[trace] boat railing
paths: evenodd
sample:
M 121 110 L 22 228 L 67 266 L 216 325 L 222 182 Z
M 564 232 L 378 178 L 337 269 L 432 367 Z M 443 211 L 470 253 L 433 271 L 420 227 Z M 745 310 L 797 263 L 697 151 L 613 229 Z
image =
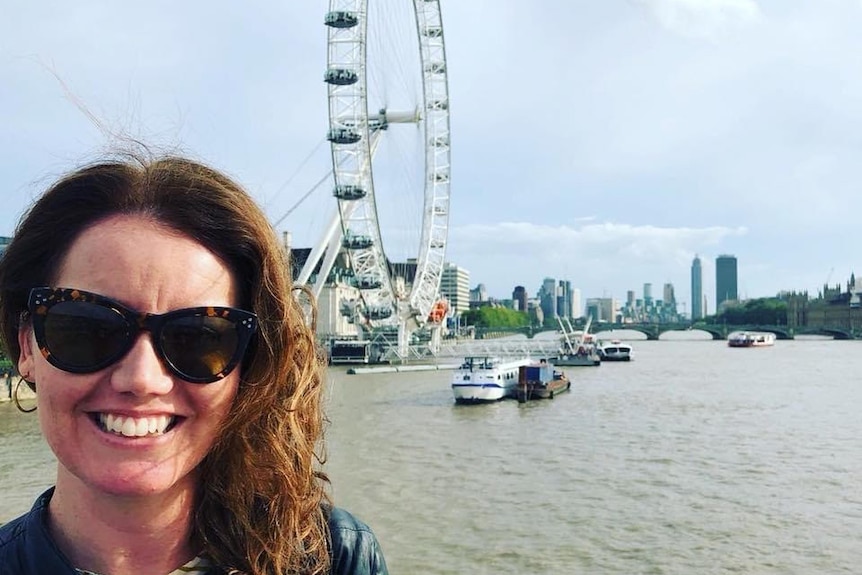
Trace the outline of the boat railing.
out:
M 459 369 L 463 370 L 486 369 L 496 369 L 501 363 L 501 359 L 497 357 L 485 356 L 465 356 L 463 363 L 460 365 Z

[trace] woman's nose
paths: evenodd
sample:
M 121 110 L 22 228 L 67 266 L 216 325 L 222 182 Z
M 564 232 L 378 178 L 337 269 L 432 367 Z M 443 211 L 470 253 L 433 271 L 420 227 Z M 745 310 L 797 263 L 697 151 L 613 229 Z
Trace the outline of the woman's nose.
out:
M 111 367 L 111 385 L 117 391 L 123 393 L 131 393 L 138 396 L 151 395 L 163 395 L 170 392 L 174 383 L 173 375 L 157 352 L 150 333 L 144 332 L 139 334 L 134 344 L 127 354 Z

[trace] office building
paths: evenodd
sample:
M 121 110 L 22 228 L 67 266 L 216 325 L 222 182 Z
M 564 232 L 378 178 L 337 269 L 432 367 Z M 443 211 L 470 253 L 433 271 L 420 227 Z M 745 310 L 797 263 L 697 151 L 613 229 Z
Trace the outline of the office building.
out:
M 541 307 L 545 318 L 554 318 L 558 316 L 557 305 L 557 281 L 553 278 L 545 278 L 539 292 L 539 298 Z
M 528 309 L 527 304 L 527 293 L 525 287 L 518 285 L 520 286 L 516 286 L 513 292 L 512 297 L 514 304 L 514 308 L 518 311 L 527 312 Z
M 470 300 L 471 304 L 477 304 L 470 307 L 481 307 L 481 305 L 488 301 L 488 298 L 486 286 L 482 283 L 479 283 L 476 288 L 470 290 Z
M 454 264 L 446 262 L 442 271 L 440 286 L 440 293 L 448 300 L 452 315 L 459 315 L 469 309 L 470 291 L 470 276 L 469 271 Z
M 579 288 L 572 288 L 571 293 L 571 297 L 572 305 L 571 303 L 572 314 L 573 320 L 584 316 L 582 303 L 581 302 L 581 293 Z
M 717 256 L 715 269 L 716 281 L 716 302 L 715 300 L 716 313 L 720 312 L 722 304 L 729 301 L 734 301 L 738 300 L 738 291 L 737 260 L 735 256 L 726 254 Z
M 557 299 L 557 313 L 560 317 L 573 318 L 572 307 L 572 291 L 571 282 L 567 280 L 559 280 L 558 284 Z
M 669 309 L 674 312 L 676 311 L 677 302 L 675 296 L 675 291 L 674 287 L 672 283 L 665 283 L 663 287 L 663 304 L 665 308 Z
M 694 321 L 704 318 L 704 308 L 703 303 L 704 299 L 702 279 L 703 280 L 701 260 L 696 254 L 691 266 L 691 319 Z
M 615 322 L 618 320 L 617 315 L 618 306 L 617 301 L 613 298 L 588 298 L 586 305 L 586 315 L 592 318 L 593 323 L 608 322 Z

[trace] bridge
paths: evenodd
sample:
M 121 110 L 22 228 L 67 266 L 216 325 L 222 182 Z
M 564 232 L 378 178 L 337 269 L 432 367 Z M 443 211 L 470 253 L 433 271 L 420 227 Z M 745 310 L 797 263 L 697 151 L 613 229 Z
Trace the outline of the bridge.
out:
M 736 325 L 681 322 L 682 323 L 609 323 L 593 324 L 589 330 L 592 334 L 620 330 L 630 330 L 645 334 L 648 340 L 659 340 L 662 334 L 675 331 L 702 331 L 710 334 L 713 340 L 725 340 L 730 333 L 737 331 L 758 331 L 774 333 L 779 340 L 789 340 L 798 335 L 818 335 L 830 337 L 837 340 L 862 339 L 862 331 L 858 330 L 852 331 L 831 326 L 796 326 L 792 328 L 785 325 Z M 526 326 L 518 328 L 476 328 L 476 339 L 491 339 L 519 334 L 531 339 L 539 333 L 559 330 L 549 327 Z

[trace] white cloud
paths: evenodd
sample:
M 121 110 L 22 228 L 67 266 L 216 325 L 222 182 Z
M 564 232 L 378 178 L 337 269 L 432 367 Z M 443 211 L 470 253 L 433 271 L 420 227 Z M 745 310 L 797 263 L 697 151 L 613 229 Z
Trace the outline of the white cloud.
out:
M 691 37 L 701 37 L 712 38 L 732 30 L 751 25 L 761 18 L 760 8 L 754 0 L 641 0 L 651 11 L 662 26 L 676 33 Z

